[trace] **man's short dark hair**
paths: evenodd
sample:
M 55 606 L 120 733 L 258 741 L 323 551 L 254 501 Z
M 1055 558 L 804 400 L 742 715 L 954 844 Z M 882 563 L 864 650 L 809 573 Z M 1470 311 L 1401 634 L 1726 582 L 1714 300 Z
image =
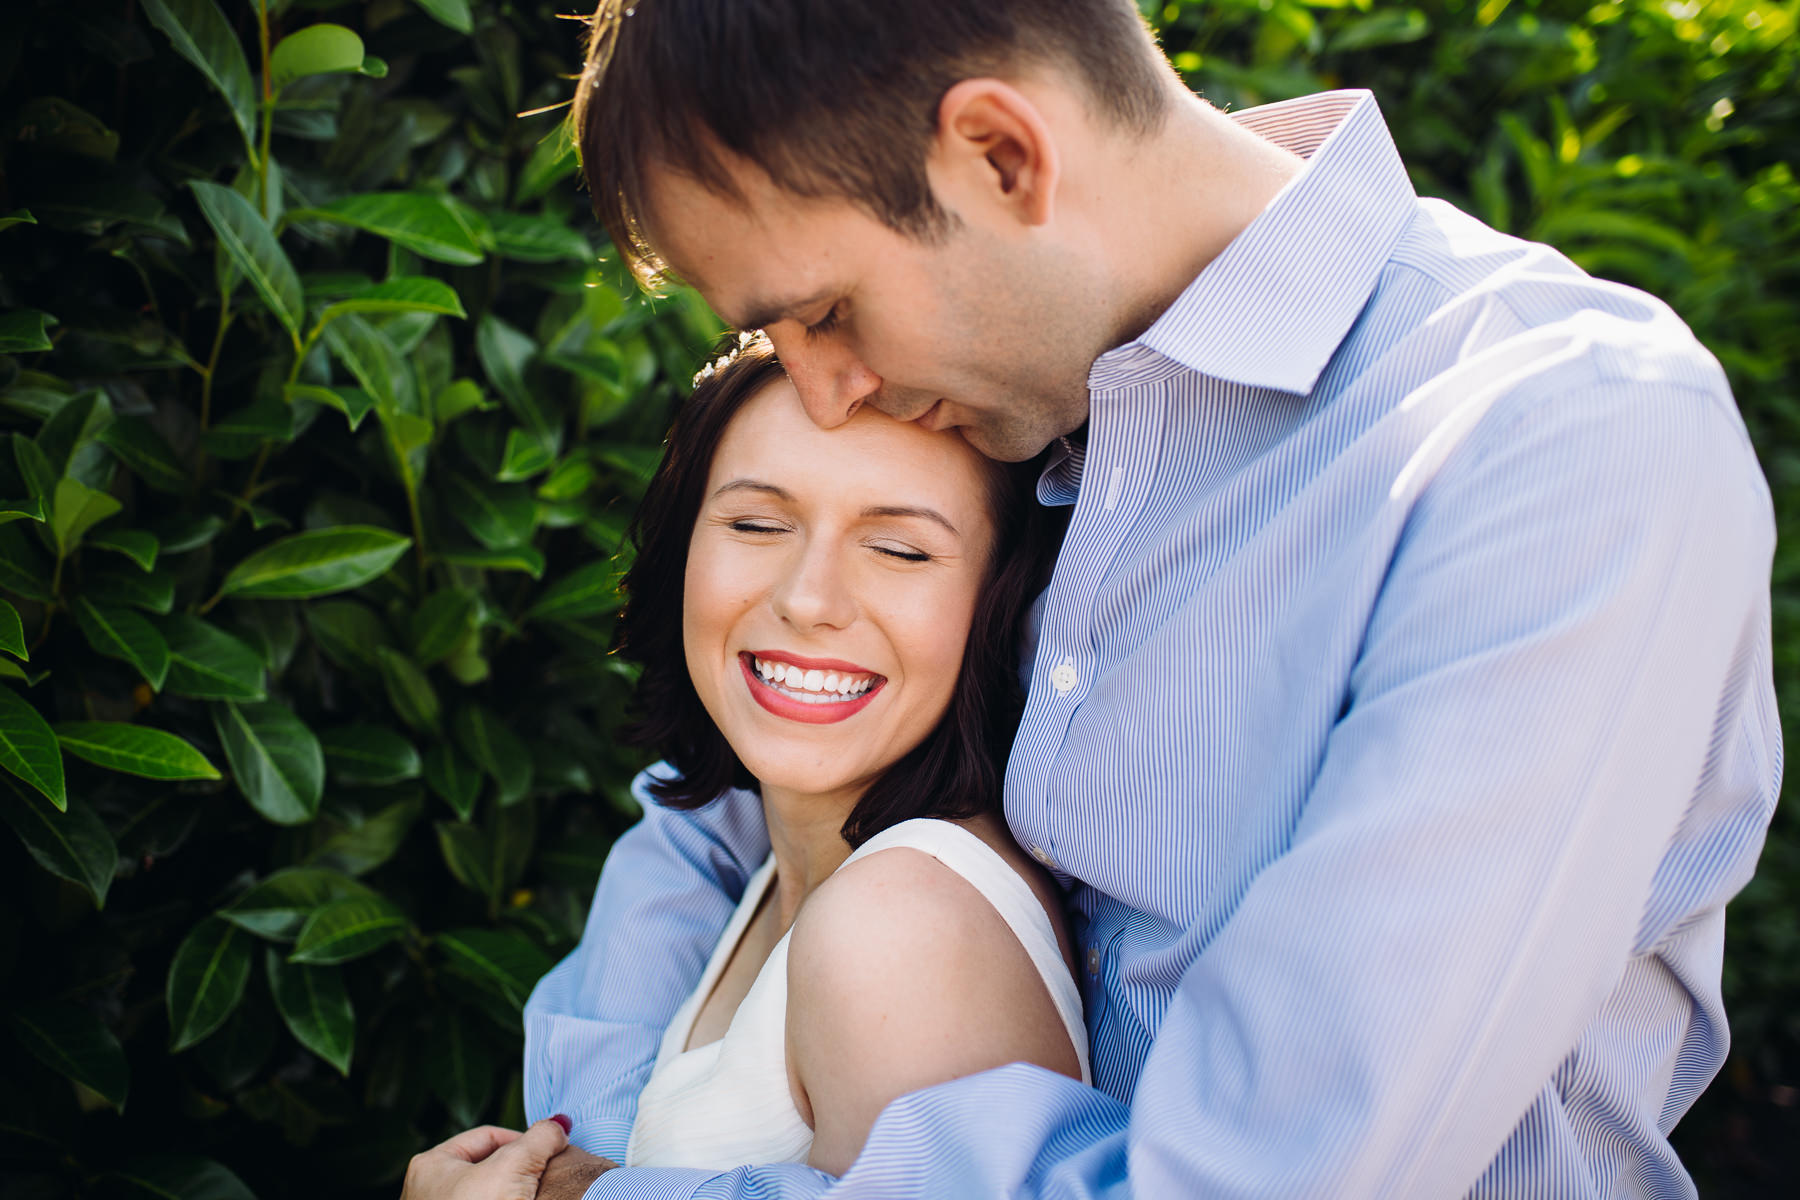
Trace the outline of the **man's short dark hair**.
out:
M 636 557 L 623 582 L 628 600 L 620 625 L 620 654 L 641 667 L 628 738 L 668 761 L 679 774 L 650 786 L 660 803 L 677 808 L 698 808 L 732 787 L 758 787 L 703 706 L 687 669 L 683 640 L 684 585 L 689 544 L 701 507 L 714 455 L 731 421 L 748 400 L 784 374 L 766 340 L 757 338 L 699 384 L 677 420 L 632 526 Z M 885 771 L 865 792 L 841 830 L 852 847 L 899 821 L 924 816 L 959 818 L 1000 809 L 1005 765 L 1023 706 L 1020 678 L 1020 635 L 1029 607 L 1047 579 L 1061 529 L 1061 510 L 1047 510 L 1035 502 L 1030 483 L 1036 469 L 1030 464 L 1005 464 L 983 459 L 995 537 L 986 580 L 978 595 L 961 669 L 946 714 L 922 743 Z
M 778 185 L 800 196 L 845 198 L 898 231 L 926 239 L 945 230 L 948 216 L 932 196 L 924 166 L 944 93 L 962 79 L 1006 74 L 1028 65 L 1070 68 L 1085 87 L 1093 110 L 1127 132 L 1147 134 L 1159 126 L 1169 106 L 1167 67 L 1132 0 L 604 0 L 595 15 L 586 64 L 579 80 L 571 117 L 596 215 L 640 280 L 663 275 L 664 265 L 642 234 L 646 168 L 655 165 L 682 172 L 724 196 L 737 194 L 715 148 L 722 147 L 760 166 Z

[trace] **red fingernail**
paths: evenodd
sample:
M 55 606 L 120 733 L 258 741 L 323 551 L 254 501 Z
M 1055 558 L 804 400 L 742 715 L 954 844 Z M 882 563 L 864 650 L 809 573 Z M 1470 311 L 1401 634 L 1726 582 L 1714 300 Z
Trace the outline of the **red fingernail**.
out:
M 566 1135 L 572 1131 L 572 1122 L 570 1118 L 563 1114 L 554 1114 L 550 1119 L 558 1123 L 563 1129 Z

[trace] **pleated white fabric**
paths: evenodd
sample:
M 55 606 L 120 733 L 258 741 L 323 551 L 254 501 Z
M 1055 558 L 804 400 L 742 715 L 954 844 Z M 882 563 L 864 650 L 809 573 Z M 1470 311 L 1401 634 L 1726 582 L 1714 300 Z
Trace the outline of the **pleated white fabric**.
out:
M 625 1158 L 628 1166 L 688 1167 L 723 1170 L 742 1165 L 805 1161 L 814 1133 L 794 1105 L 787 1074 L 785 1037 L 789 933 L 780 938 L 737 1010 L 723 1038 L 685 1050 L 694 1023 L 775 878 L 773 854 L 751 878 L 700 979 L 667 1028 L 650 1078 L 641 1095 Z M 837 869 L 884 850 L 909 847 L 931 855 L 975 887 L 1008 925 L 1037 968 L 1077 1052 L 1084 1084 L 1091 1081 L 1081 997 L 1064 961 L 1047 914 L 1024 879 L 991 847 L 961 826 L 932 818 L 898 823 L 865 842 Z

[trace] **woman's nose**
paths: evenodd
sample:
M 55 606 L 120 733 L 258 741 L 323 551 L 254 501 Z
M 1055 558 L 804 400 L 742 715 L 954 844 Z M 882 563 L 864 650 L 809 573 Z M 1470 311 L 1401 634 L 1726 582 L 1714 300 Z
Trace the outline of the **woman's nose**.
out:
M 823 628 L 843 629 L 853 621 L 856 613 L 856 601 L 841 563 L 828 547 L 808 546 L 796 555 L 771 596 L 776 615 L 798 631 L 805 632 Z
M 808 415 L 819 428 L 829 429 L 844 424 L 881 385 L 882 379 L 868 368 L 850 348 L 838 339 L 810 340 L 802 328 L 791 322 L 782 322 L 796 327 L 768 330 L 771 342 Z

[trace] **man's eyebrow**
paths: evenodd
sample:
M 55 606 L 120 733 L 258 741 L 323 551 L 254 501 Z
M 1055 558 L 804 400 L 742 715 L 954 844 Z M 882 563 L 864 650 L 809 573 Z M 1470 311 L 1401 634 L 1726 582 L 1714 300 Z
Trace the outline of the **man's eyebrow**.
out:
M 726 319 L 737 330 L 749 331 L 763 329 L 791 316 L 795 312 L 808 309 L 831 297 L 836 289 L 827 286 L 808 295 L 775 300 L 759 300 L 751 304 L 740 320 Z
M 923 507 L 899 506 L 872 506 L 863 509 L 861 515 L 865 518 L 895 517 L 924 519 L 938 524 L 960 539 L 960 533 L 949 519 L 934 509 Z

